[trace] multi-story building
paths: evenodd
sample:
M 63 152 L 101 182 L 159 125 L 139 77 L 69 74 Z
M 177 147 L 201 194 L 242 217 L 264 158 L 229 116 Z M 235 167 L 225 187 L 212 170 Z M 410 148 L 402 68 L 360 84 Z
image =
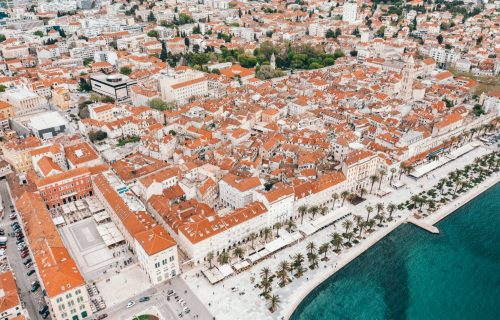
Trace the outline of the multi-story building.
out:
M 35 182 L 38 191 L 49 208 L 53 208 L 71 202 L 93 195 L 93 187 L 91 178 L 91 174 L 88 168 L 83 167 L 81 168 L 77 168 L 38 179 Z
M 379 161 L 379 157 L 375 154 L 369 151 L 363 150 L 358 150 L 350 153 L 346 156 L 342 164 L 342 170 L 347 180 L 347 189 L 352 192 L 369 187 L 370 181 L 369 177 L 377 173 Z
M 128 189 L 118 177 L 111 172 L 107 171 L 94 177 L 95 193 L 110 214 L 111 218 L 123 235 L 129 245 L 137 255 L 141 267 L 147 274 L 151 283 L 155 285 L 172 278 L 180 273 L 176 242 L 167 232 L 164 228 L 158 225 L 151 215 L 146 212 L 143 205 Z
M 162 100 L 177 102 L 182 104 L 197 96 L 204 96 L 208 94 L 208 80 L 202 73 L 190 70 L 182 71 L 174 73 L 170 68 L 168 73 L 161 76 L 159 81 L 160 85 Z
M 262 186 L 259 178 L 255 177 L 245 178 L 239 177 L 233 174 L 228 174 L 219 181 L 220 201 L 225 205 L 231 207 L 232 209 L 241 208 L 254 201 L 254 196 L 253 191 Z
M 27 314 L 26 310 L 22 306 L 20 297 L 19 297 L 15 279 L 12 271 L 6 271 L 1 273 L 0 274 L 0 316 L 2 320 L 6 320 L 23 319 Z
M 242 208 L 236 210 L 221 217 L 211 210 L 200 214 L 178 228 L 178 237 L 179 245 L 187 254 L 191 259 L 197 263 L 203 260 L 209 251 L 219 255 L 219 253 L 235 244 L 247 239 L 251 233 L 258 233 L 267 226 L 267 210 L 264 204 L 260 202 L 253 202 Z
M 357 20 L 357 15 L 358 5 L 356 1 L 346 1 L 348 2 L 344 2 L 343 9 L 342 20 L 351 23 L 355 23 Z
M 25 173 L 32 168 L 32 163 L 31 159 L 30 150 L 35 148 L 41 146 L 41 140 L 36 137 L 27 137 L 23 139 L 13 139 L 8 141 L 2 145 L 3 158 L 10 164 L 16 172 L 21 172 Z
M 91 302 L 85 286 L 85 281 L 76 264 L 65 247 L 63 242 L 40 195 L 35 193 L 25 192 L 16 202 L 16 206 L 20 215 L 26 237 L 25 240 L 29 245 L 35 264 L 35 269 L 41 284 L 44 293 L 42 297 L 47 303 L 52 319 L 59 320 L 74 320 L 87 319 L 92 316 Z
M 37 111 L 41 110 L 46 104 L 42 98 L 35 93 L 22 86 L 16 88 L 7 90 L 4 94 L 4 99 L 13 106 L 16 115 L 23 115 L 31 113 Z
M 99 93 L 112 98 L 117 101 L 124 102 L 130 99 L 131 93 L 131 87 L 137 83 L 136 81 L 124 75 L 118 74 L 109 75 L 101 74 L 93 74 L 90 78 L 92 90 Z

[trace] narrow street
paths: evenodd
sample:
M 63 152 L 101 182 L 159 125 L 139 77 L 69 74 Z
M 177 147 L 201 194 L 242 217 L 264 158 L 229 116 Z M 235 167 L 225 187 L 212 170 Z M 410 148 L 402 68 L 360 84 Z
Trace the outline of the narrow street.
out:
M 15 276 L 18 288 L 20 291 L 20 297 L 29 314 L 31 319 L 42 319 L 38 312 L 39 306 L 44 303 L 41 290 L 39 288 L 34 294 L 30 291 L 32 282 L 36 281 L 37 279 L 36 273 L 28 277 L 26 272 L 34 268 L 32 267 L 28 269 L 23 265 L 23 261 L 18 250 L 17 251 L 16 238 L 13 236 L 9 236 L 6 253 L 13 272 Z M 12 200 L 9 192 L 8 185 L 6 180 L 0 180 L 0 193 L 3 203 L 5 213 L 0 223 L 1 227 L 5 230 L 6 235 L 12 234 L 14 229 L 9 225 L 13 222 L 8 218 L 11 211 Z

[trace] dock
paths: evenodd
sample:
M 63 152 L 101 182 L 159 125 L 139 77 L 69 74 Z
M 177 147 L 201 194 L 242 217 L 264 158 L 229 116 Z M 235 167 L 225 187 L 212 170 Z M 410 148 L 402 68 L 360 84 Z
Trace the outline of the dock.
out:
M 436 227 L 425 222 L 412 217 L 411 217 L 407 219 L 407 221 L 429 232 L 433 234 L 439 234 L 439 229 Z

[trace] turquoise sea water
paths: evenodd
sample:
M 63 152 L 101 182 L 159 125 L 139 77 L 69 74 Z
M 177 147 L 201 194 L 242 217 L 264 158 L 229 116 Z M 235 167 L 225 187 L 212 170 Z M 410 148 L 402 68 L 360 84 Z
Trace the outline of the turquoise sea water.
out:
M 400 227 L 317 288 L 303 301 L 292 316 L 292 320 L 369 319 L 407 319 L 416 320 L 447 319 L 476 319 L 481 320 L 500 319 L 500 184 L 497 184 L 436 225 L 440 230 L 440 235 L 433 235 L 409 224 Z

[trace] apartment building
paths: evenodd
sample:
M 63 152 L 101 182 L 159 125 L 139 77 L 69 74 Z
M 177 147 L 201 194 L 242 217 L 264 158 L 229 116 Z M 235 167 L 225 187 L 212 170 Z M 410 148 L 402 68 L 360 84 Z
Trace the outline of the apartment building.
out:
M 346 156 L 342 165 L 342 171 L 347 179 L 347 189 L 352 192 L 359 190 L 363 188 L 368 188 L 370 184 L 370 176 L 377 174 L 377 171 L 379 163 L 379 157 L 375 154 L 366 150 L 356 150 L 346 155 Z
M 83 167 L 73 169 L 63 172 L 50 175 L 36 180 L 35 183 L 39 192 L 48 208 L 52 208 L 93 195 L 93 187 L 91 177 L 91 173 L 88 168 Z
M 223 204 L 232 208 L 232 209 L 241 208 L 254 201 L 253 191 L 258 189 L 261 185 L 261 180 L 257 177 L 253 177 L 245 178 L 237 176 L 233 174 L 228 174 L 219 181 L 219 186 L 220 200 Z
M 51 216 L 45 205 L 41 196 L 35 193 L 25 192 L 16 202 L 16 206 L 20 215 L 27 241 L 32 253 L 36 271 L 44 293 L 43 297 L 48 305 L 52 319 L 59 320 L 70 320 L 89 319 L 92 315 L 90 304 L 90 298 L 85 287 L 86 283 L 75 262 L 70 255 L 52 221 Z
M 5 92 L 3 96 L 4 99 L 13 106 L 16 115 L 23 115 L 31 113 L 35 111 L 41 110 L 47 103 L 39 96 L 35 93 L 22 86 L 16 88 L 10 89 Z
M 15 279 L 12 271 L 6 271 L 1 273 L 0 274 L 0 319 L 5 320 L 24 319 L 23 317 L 27 315 L 27 311 L 22 306 L 20 297 L 19 297 Z
M 159 81 L 162 99 L 171 102 L 185 103 L 191 101 L 189 100 L 197 96 L 204 96 L 208 94 L 208 81 L 203 73 L 191 70 L 173 72 L 170 68 L 169 71 L 161 76 Z
M 203 260 L 209 251 L 218 254 L 224 250 L 229 248 L 233 245 L 240 243 L 249 237 L 251 233 L 258 233 L 267 226 L 267 210 L 265 205 L 260 202 L 253 202 L 244 207 L 229 213 L 221 217 L 213 211 L 203 212 L 179 227 L 178 232 L 178 239 L 179 245 L 187 254 L 191 259 L 197 263 Z
M 94 177 L 95 193 L 107 210 L 111 215 L 111 219 L 122 233 L 128 244 L 137 255 L 141 267 L 148 276 L 151 283 L 155 285 L 172 278 L 180 273 L 176 242 L 167 232 L 163 227 L 159 226 L 152 216 L 147 213 L 143 205 L 128 189 L 119 178 L 110 171 L 108 171 Z
M 2 146 L 2 151 L 4 160 L 8 162 L 13 168 L 17 172 L 21 172 L 25 173 L 32 168 L 32 162 L 31 158 L 30 151 L 35 148 L 41 146 L 41 140 L 36 137 L 28 137 L 23 139 L 12 139 L 6 142 Z

